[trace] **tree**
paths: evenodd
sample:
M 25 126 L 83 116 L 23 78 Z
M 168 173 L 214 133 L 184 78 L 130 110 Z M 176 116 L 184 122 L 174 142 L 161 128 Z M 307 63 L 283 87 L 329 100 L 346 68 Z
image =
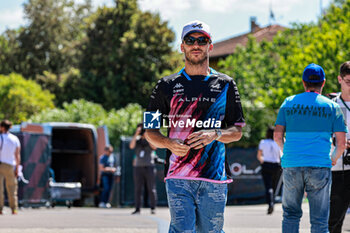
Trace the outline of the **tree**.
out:
M 302 83 L 302 73 L 305 67 L 311 63 L 316 63 L 322 66 L 325 70 L 327 80 L 323 93 L 338 92 L 339 88 L 337 78 L 339 66 L 345 61 L 349 60 L 350 46 L 350 36 L 349 32 L 350 28 L 349 20 L 350 16 L 350 0 L 337 0 L 330 7 L 322 18 L 320 18 L 317 24 L 294 24 L 292 28 L 277 34 L 272 42 L 266 42 L 258 43 L 251 37 L 246 47 L 241 47 L 232 55 L 220 63 L 220 71 L 225 72 L 234 77 L 240 91 L 247 120 L 247 126 L 244 130 L 243 134 L 245 136 L 241 142 L 247 146 L 256 146 L 259 140 L 259 136 L 262 136 L 268 124 L 273 124 L 279 107 L 287 96 L 297 94 L 304 91 Z M 261 113 L 265 117 L 259 117 Z
M 171 44 L 174 39 L 174 34 L 168 27 L 167 22 L 163 22 L 158 15 L 140 11 L 135 0 L 122 0 L 116 1 L 116 6 L 111 8 L 106 7 L 100 8 L 92 14 L 91 9 L 91 0 L 87 0 L 82 4 L 75 4 L 73 0 L 29 0 L 24 5 L 25 16 L 28 21 L 27 25 L 16 30 L 8 31 L 0 36 L 0 73 L 7 74 L 14 72 L 22 74 L 26 79 L 34 79 L 45 89 L 56 95 L 55 104 L 60 107 L 65 102 L 70 102 L 75 99 L 84 98 L 101 104 L 108 109 L 124 107 L 131 102 L 137 102 L 146 107 L 149 94 L 162 73 L 166 74 L 178 67 L 181 62 L 181 57 L 178 52 L 172 50 Z
M 47 91 L 42 90 L 40 86 L 33 81 L 25 80 L 22 76 L 13 73 L 7 76 L 0 75 L 0 119 L 9 119 L 15 123 L 19 123 L 27 120 L 30 116 L 47 108 L 53 108 L 54 106 L 52 101 L 55 97 Z
M 54 108 L 56 109 L 46 109 L 32 116 L 30 119 L 31 122 L 40 122 L 38 123 L 45 122 L 73 122 L 88 123 L 96 125 L 102 125 L 107 115 L 106 111 L 101 105 L 90 102 L 83 99 L 75 100 L 70 103 L 64 103 L 62 109 Z
M 172 52 L 171 44 L 174 39 L 174 34 L 168 27 L 167 22 L 162 22 L 158 14 L 152 14 L 148 12 L 141 12 L 138 8 L 136 0 L 117 0 L 115 8 L 100 8 L 91 19 L 90 26 L 87 33 L 88 39 L 84 45 L 83 56 L 80 68 L 83 77 L 81 86 L 85 87 L 85 95 L 88 99 L 101 104 L 107 109 L 124 107 L 131 102 L 135 102 L 139 103 L 143 106 L 147 106 L 148 98 L 144 98 L 149 95 L 160 73 L 167 69 L 171 69 L 174 67 L 168 61 L 168 57 Z
M 8 30 L 0 36 L 0 74 L 7 74 L 14 72 L 22 74 L 25 78 L 35 80 L 45 89 L 56 95 L 55 103 L 61 106 L 64 101 L 76 99 L 84 96 L 74 94 L 79 93 L 79 86 L 75 85 L 80 77 L 80 73 L 77 69 L 81 54 L 81 45 L 84 41 L 86 29 L 85 20 L 91 13 L 91 1 L 87 0 L 82 4 L 75 4 L 73 0 L 31 0 L 24 4 L 25 17 L 28 19 L 28 25 L 15 30 Z
M 115 145 L 119 145 L 121 135 L 122 136 L 132 136 L 137 128 L 137 124 L 141 123 L 143 118 L 143 112 L 145 111 L 140 104 L 132 103 L 118 110 L 113 109 L 108 113 L 108 117 L 104 122 L 105 125 L 107 125 L 111 142 Z
M 17 30 L 7 30 L 1 35 L 0 36 L 0 74 L 4 74 L 6 75 L 17 71 L 21 66 L 20 64 L 22 63 L 15 54 L 19 51 L 19 44 L 17 40 L 17 39 L 22 28 L 21 28 Z
M 78 61 L 80 57 L 80 51 L 79 47 L 84 35 L 84 20 L 90 13 L 91 5 L 91 1 L 89 0 L 82 4 L 74 4 L 74 0 L 29 0 L 24 6 L 25 17 L 28 21 L 28 26 L 23 28 L 17 38 L 19 48 L 14 55 L 20 61 L 21 66 L 17 68 L 13 66 L 13 71 L 20 73 L 27 78 L 34 79 L 36 75 L 41 74 L 45 71 L 58 75 L 69 70 L 70 67 L 77 67 Z
M 267 126 L 273 125 L 276 116 L 275 111 L 270 105 L 266 104 L 266 96 L 272 94 L 273 89 L 272 87 L 276 86 L 278 81 L 277 77 L 278 69 L 277 62 L 279 58 L 275 51 L 276 47 L 272 44 L 264 41 L 261 43 L 257 43 L 253 37 L 250 37 L 246 47 L 239 46 L 234 54 L 230 55 L 226 60 L 219 63 L 220 71 L 225 73 L 233 77 L 237 84 L 240 94 L 244 111 L 245 119 L 247 123 L 243 131 L 243 139 L 233 145 L 244 147 L 255 146 L 265 134 Z
M 96 126 L 106 125 L 108 129 L 110 141 L 111 141 L 113 145 L 118 146 L 121 136 L 132 136 L 136 127 L 142 120 L 142 114 L 144 110 L 139 104 L 130 104 L 123 108 L 118 110 L 112 109 L 109 113 L 99 104 L 98 104 L 81 99 L 72 101 L 70 104 L 64 102 L 62 110 L 58 108 L 52 109 L 48 109 L 36 114 L 30 118 L 31 122 L 41 123 L 46 122 L 72 122 L 89 123 Z
M 83 89 L 80 85 L 82 81 L 82 77 L 79 69 L 72 68 L 67 72 L 60 74 L 62 75 L 58 75 L 45 71 L 44 71 L 42 75 L 37 75 L 36 80 L 44 89 L 48 90 L 56 96 L 55 101 L 55 106 L 62 107 L 65 102 L 71 102 L 76 99 L 81 99 L 85 97 L 84 94 Z

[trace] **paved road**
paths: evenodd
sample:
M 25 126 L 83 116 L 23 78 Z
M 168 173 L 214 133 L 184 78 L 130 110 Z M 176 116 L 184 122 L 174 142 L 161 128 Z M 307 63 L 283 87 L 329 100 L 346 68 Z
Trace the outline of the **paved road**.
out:
M 5 209 L 6 213 L 0 217 L 0 233 L 97 233 L 160 233 L 167 232 L 170 218 L 168 208 L 158 208 L 156 215 L 151 215 L 148 209 L 142 209 L 141 215 L 134 216 L 130 215 L 133 209 L 129 208 L 113 208 L 109 209 L 87 208 L 74 208 L 56 207 L 52 209 L 43 208 L 35 209 L 28 208 L 20 210 L 18 215 L 14 216 L 11 215 L 9 209 Z M 266 205 L 237 206 L 227 206 L 225 213 L 225 224 L 224 229 L 226 233 L 277 233 L 281 232 L 282 209 L 280 204 L 276 204 L 276 209 L 273 215 L 266 215 Z M 303 207 L 304 213 L 301 223 L 301 233 L 309 232 L 308 206 L 305 203 Z M 345 221 L 344 232 L 350 232 L 350 215 L 348 215 Z

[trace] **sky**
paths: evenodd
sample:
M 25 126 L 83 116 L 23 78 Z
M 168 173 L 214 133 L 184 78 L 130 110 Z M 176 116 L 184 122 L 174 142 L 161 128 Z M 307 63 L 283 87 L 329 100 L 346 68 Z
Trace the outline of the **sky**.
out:
M 160 14 L 162 21 L 168 21 L 169 27 L 176 33 L 176 40 L 173 46 L 177 49 L 181 43 L 180 38 L 183 25 L 190 21 L 197 19 L 206 23 L 210 26 L 214 43 L 220 41 L 245 33 L 249 32 L 250 28 L 250 17 L 255 16 L 257 19 L 257 23 L 261 26 L 268 26 L 271 22 L 269 18 L 271 8 L 275 16 L 275 20 L 272 24 L 278 24 L 283 26 L 290 27 L 292 22 L 301 23 L 305 23 L 316 22 L 321 13 L 321 5 L 323 9 L 329 6 L 332 0 L 138 0 L 139 6 L 143 11 L 149 11 Z M 28 2 L 24 0 L 0 0 L 0 34 L 7 29 L 14 29 L 26 24 L 23 12 L 23 3 Z M 92 0 L 93 6 L 96 8 L 103 5 L 110 6 L 114 6 L 114 0 Z M 74 0 L 77 2 L 82 2 L 82 0 Z

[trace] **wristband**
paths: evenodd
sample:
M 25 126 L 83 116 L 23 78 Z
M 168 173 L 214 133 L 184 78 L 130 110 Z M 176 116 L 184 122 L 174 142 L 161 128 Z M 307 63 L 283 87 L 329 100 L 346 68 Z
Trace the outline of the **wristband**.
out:
M 222 131 L 219 129 L 215 129 L 215 134 L 216 132 L 217 138 L 214 140 L 219 140 L 217 139 L 221 138 L 222 134 Z

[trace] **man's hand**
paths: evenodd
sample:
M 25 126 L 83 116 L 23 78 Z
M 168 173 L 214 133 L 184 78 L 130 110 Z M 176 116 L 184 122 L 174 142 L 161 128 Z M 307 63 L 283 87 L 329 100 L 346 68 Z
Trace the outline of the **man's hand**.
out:
M 190 145 L 190 147 L 196 149 L 200 149 L 211 143 L 211 142 L 217 138 L 217 134 L 216 134 L 215 130 L 200 130 L 202 131 L 198 131 L 191 134 L 187 137 L 188 141 L 187 140 L 187 145 Z
M 18 176 L 18 171 L 19 173 L 18 168 L 18 166 L 16 166 L 14 171 L 16 179 Z
M 332 162 L 332 166 L 335 166 L 337 162 L 337 159 L 335 158 L 331 158 Z
M 276 143 L 277 143 L 280 148 L 281 151 L 283 151 L 284 147 L 284 138 L 285 126 L 281 125 L 276 125 L 275 128 L 273 138 Z
M 334 166 L 339 158 L 341 157 L 344 151 L 347 147 L 346 142 L 346 136 L 345 132 L 335 132 L 336 141 L 336 145 L 335 152 L 331 157 L 332 162 L 332 166 Z
M 262 154 L 262 150 L 258 150 L 257 154 L 257 158 L 260 163 L 261 164 L 265 163 L 264 162 Z
M 169 150 L 174 154 L 182 157 L 186 155 L 191 148 L 191 147 L 185 144 L 184 143 L 181 139 L 170 139 L 170 143 L 168 147 Z
M 106 170 L 109 172 L 113 173 L 116 172 L 116 168 L 114 167 L 108 167 Z
M 137 128 L 135 134 L 136 135 L 140 135 L 141 131 L 142 131 L 142 127 L 140 126 L 138 127 Z

